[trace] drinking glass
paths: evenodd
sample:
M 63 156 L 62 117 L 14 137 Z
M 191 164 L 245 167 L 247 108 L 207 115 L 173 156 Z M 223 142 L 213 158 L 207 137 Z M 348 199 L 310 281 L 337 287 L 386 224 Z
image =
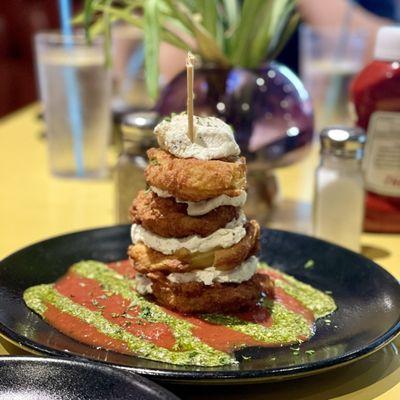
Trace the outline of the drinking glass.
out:
M 318 131 L 329 125 L 349 125 L 352 121 L 351 108 L 349 104 L 349 88 L 351 80 L 361 69 L 365 63 L 367 38 L 366 31 L 351 31 L 344 28 L 340 29 L 330 28 L 312 28 L 304 24 L 300 30 L 300 74 L 304 84 L 311 96 L 315 112 L 315 129 Z
M 125 104 L 136 109 L 149 109 L 154 106 L 154 101 L 148 96 L 145 82 L 144 59 L 144 45 L 143 34 L 141 30 L 126 23 L 119 23 L 112 26 L 112 62 L 113 92 L 113 103 L 117 103 Z
M 109 72 L 105 64 L 105 53 L 101 41 L 96 41 L 89 45 L 83 35 L 66 36 L 58 33 L 39 33 L 35 38 L 37 68 L 41 100 L 43 105 L 48 143 L 50 167 L 52 173 L 58 176 L 93 178 L 104 177 L 107 173 L 107 166 L 106 162 L 111 124 L 110 103 L 111 84 Z

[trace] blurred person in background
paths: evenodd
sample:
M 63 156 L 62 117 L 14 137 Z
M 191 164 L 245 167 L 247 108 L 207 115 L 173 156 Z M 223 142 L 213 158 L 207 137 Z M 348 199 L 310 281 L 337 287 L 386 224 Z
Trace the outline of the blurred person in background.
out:
M 349 31 L 356 31 L 363 30 L 368 33 L 367 54 L 367 63 L 372 57 L 376 34 L 378 30 L 381 26 L 393 24 L 400 21 L 400 0 L 332 0 L 328 1 L 312 0 L 299 0 L 298 7 L 302 22 L 307 24 L 313 28 L 321 28 L 325 27 L 340 28 L 346 17 L 349 7 L 353 7 Z M 291 67 L 294 71 L 298 72 L 299 66 L 299 46 L 298 29 L 279 56 L 277 60 Z

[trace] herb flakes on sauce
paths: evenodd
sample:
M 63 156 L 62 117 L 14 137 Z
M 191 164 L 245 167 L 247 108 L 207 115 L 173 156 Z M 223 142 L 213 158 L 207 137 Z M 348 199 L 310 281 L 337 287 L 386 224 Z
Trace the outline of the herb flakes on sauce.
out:
M 135 292 L 134 278 L 128 278 L 120 273 L 118 269 L 123 263 L 112 268 L 106 264 L 92 260 L 79 262 L 71 267 L 66 276 L 78 280 L 77 287 L 84 287 L 79 283 L 79 279 L 85 279 L 89 286 L 92 281 L 105 293 L 91 300 L 91 305 L 95 306 L 95 310 L 90 309 L 79 303 L 74 293 L 63 295 L 57 289 L 57 284 L 39 285 L 25 290 L 24 297 L 27 306 L 46 319 L 46 311 L 50 304 L 62 314 L 66 313 L 95 328 L 98 332 L 109 339 L 102 344 L 105 349 L 114 340 L 120 341 L 132 354 L 153 360 L 180 365 L 217 366 L 238 363 L 230 352 L 212 348 L 214 341 L 198 338 L 198 326 L 202 324 L 218 325 L 227 332 L 237 332 L 234 340 L 230 344 L 232 350 L 245 346 L 246 342 L 241 342 L 242 338 L 248 338 L 260 344 L 280 346 L 303 342 L 314 333 L 314 325 L 299 312 L 292 311 L 281 301 L 265 300 L 261 307 L 268 309 L 268 320 L 263 323 L 249 321 L 233 315 L 211 314 L 188 317 L 171 312 Z M 325 317 L 336 309 L 333 299 L 326 294 L 285 274 L 273 269 L 262 263 L 259 267 L 264 269 L 263 273 L 271 272 L 275 285 L 283 290 L 287 295 L 296 300 L 313 313 L 316 318 Z M 107 312 L 107 305 L 100 305 L 96 299 L 102 299 L 106 302 L 118 300 L 124 304 L 122 312 Z M 161 324 L 170 336 L 170 347 L 158 345 L 156 341 L 160 337 L 157 328 Z M 81 340 L 90 345 L 90 341 L 83 336 Z M 56 328 L 56 322 L 50 320 Z M 154 336 L 150 335 L 144 332 L 151 332 Z M 294 352 L 300 350 L 292 348 Z M 326 318 L 325 323 L 331 320 Z

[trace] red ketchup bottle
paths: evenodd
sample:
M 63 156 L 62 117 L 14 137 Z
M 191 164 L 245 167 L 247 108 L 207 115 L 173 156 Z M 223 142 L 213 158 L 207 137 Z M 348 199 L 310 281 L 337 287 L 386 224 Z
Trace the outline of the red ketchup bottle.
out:
M 366 203 L 364 225 L 364 230 L 372 232 L 400 232 L 400 27 L 383 27 L 378 31 L 373 61 L 360 72 L 353 82 L 350 91 L 350 96 L 356 112 L 356 124 L 367 131 L 367 140 L 364 158 L 364 163 L 366 194 Z

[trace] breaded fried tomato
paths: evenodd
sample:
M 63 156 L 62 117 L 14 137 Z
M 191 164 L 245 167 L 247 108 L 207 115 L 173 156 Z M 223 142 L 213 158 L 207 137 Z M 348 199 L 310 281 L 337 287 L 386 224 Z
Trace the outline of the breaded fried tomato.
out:
M 246 165 L 244 156 L 234 160 L 236 161 L 214 160 L 210 160 L 206 161 L 193 158 L 184 159 L 178 158 L 163 150 L 156 148 L 152 148 L 147 151 L 149 160 L 149 164 L 146 169 L 145 174 L 146 180 L 150 185 L 166 191 L 178 199 L 188 201 L 200 201 L 219 196 L 223 194 L 232 197 L 238 196 L 246 186 Z
M 166 273 L 179 272 L 185 272 L 197 269 L 203 269 L 212 266 L 220 270 L 230 270 L 239 265 L 251 256 L 258 252 L 260 227 L 256 221 L 252 220 L 246 224 L 246 235 L 236 244 L 228 248 L 217 248 L 211 251 L 200 253 L 190 253 L 187 249 L 182 249 L 170 255 L 165 255 L 148 247 L 142 243 L 137 243 L 129 247 L 128 254 L 132 262 L 135 269 L 139 272 L 145 274 L 151 272 L 162 272 Z
M 148 275 L 152 282 L 153 295 L 158 303 L 173 310 L 184 313 L 225 313 L 249 308 L 257 304 L 263 296 L 271 290 L 272 283 L 267 275 L 256 274 L 250 280 L 240 283 L 217 283 L 207 286 L 201 282 L 176 283 L 170 282 L 162 273 L 152 273 Z
M 130 211 L 130 216 L 133 223 L 139 224 L 148 230 L 163 237 L 170 238 L 181 238 L 193 235 L 198 235 L 204 237 L 208 236 L 217 230 L 224 227 L 231 221 L 236 218 L 238 213 L 236 208 L 232 206 L 222 206 L 217 208 L 202 216 L 191 216 L 187 215 L 187 205 L 182 203 L 178 203 L 172 198 L 162 198 L 150 191 L 140 191 L 138 195 L 133 202 Z

